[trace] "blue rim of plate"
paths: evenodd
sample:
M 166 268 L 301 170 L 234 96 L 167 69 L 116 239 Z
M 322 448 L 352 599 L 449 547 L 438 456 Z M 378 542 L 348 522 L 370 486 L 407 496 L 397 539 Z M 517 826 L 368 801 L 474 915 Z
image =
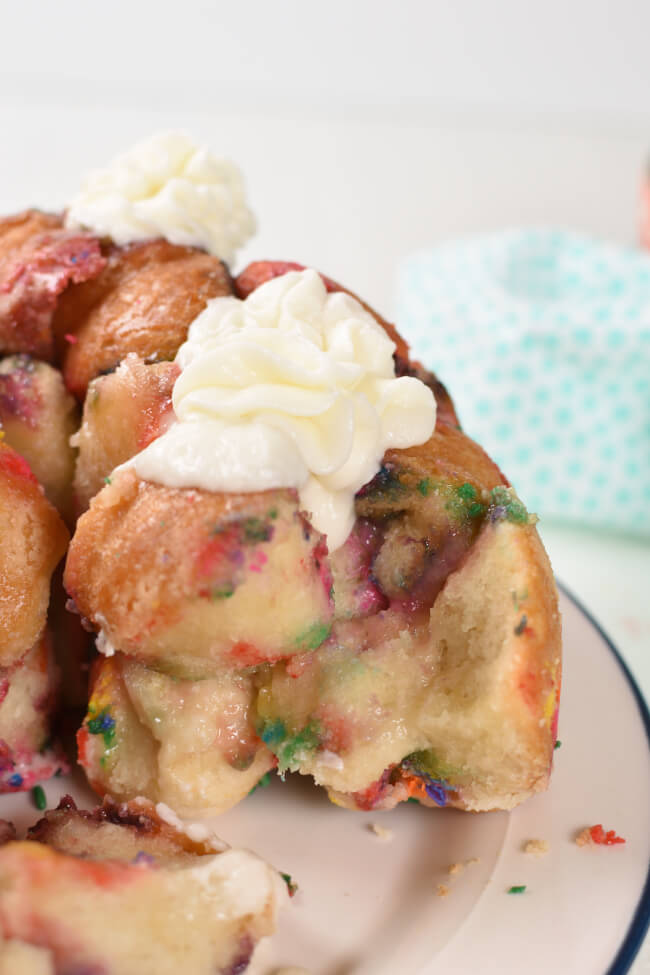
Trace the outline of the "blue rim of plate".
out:
M 614 959 L 604 975 L 625 975 L 629 970 L 639 950 L 650 925 L 650 864 L 649 864 L 644 887 L 630 925 Z M 642 693 L 623 658 L 611 639 L 591 613 L 577 597 L 562 583 L 556 580 L 558 588 L 576 607 L 586 618 L 598 633 L 613 655 L 623 674 L 635 699 L 645 730 L 649 748 L 650 748 L 650 711 Z

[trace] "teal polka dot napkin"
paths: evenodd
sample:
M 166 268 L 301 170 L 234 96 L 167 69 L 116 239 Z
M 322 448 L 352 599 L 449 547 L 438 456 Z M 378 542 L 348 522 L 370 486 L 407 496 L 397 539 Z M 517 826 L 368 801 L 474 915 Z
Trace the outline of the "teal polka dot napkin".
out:
M 650 257 L 638 251 L 560 231 L 524 230 L 507 232 L 455 242 L 407 259 L 399 272 L 397 320 L 416 357 L 433 369 L 450 389 L 466 433 L 478 440 L 502 467 L 529 508 L 537 513 L 650 537 Z

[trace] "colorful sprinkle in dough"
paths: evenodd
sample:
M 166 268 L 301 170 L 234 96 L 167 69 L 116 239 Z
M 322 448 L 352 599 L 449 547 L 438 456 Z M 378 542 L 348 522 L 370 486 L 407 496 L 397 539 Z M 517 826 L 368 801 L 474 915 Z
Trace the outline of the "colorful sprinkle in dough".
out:
M 45 792 L 42 786 L 38 784 L 31 789 L 31 794 L 34 804 L 39 811 L 44 811 L 47 807 L 47 800 Z

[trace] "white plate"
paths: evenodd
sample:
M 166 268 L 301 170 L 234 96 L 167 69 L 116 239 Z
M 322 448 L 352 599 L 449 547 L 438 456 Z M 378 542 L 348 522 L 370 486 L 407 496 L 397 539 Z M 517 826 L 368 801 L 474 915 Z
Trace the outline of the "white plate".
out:
M 431 810 L 409 804 L 387 813 L 350 813 L 331 806 L 323 793 L 296 775 L 257 792 L 240 806 L 212 822 L 227 841 L 254 849 L 296 879 L 301 888 L 284 914 L 276 938 L 260 947 L 250 973 L 265 975 L 281 964 L 305 966 L 314 975 L 463 975 L 481 973 L 620 975 L 627 971 L 647 927 L 650 914 L 650 765 L 648 712 L 628 672 L 607 637 L 573 599 L 562 592 L 565 655 L 559 748 L 550 791 L 512 812 L 477 815 Z M 598 822 L 627 838 L 626 846 L 580 848 L 572 841 L 578 829 Z M 0 814 L 22 828 L 38 818 L 28 796 L 20 794 L 0 798 Z M 50 806 L 68 790 L 85 804 L 93 800 L 78 776 L 52 780 L 45 785 Z M 539 859 L 521 852 L 528 839 L 546 839 L 551 850 Z M 450 877 L 447 866 L 479 857 L 481 861 Z M 369 830 L 373 821 L 392 831 L 392 840 L 382 840 Z M 526 884 L 525 894 L 507 895 L 509 886 Z M 447 897 L 437 895 L 440 883 L 450 889 Z

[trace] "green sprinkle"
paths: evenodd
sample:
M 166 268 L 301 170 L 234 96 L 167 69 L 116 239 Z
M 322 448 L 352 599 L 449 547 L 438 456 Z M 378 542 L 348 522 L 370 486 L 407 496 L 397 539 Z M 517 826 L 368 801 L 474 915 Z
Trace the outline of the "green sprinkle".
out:
M 276 753 L 278 758 L 278 768 L 281 774 L 288 770 L 297 772 L 301 762 L 307 754 L 315 752 L 320 745 L 320 729 L 317 722 L 310 721 L 303 729 L 283 743 Z
M 558 739 L 557 739 L 554 745 L 554 750 L 560 749 L 562 745 L 562 741 Z
M 469 506 L 468 511 L 468 515 L 472 518 L 478 517 L 480 515 L 485 511 L 484 505 L 479 502 L 474 502 Z
M 468 482 L 465 482 L 456 489 L 458 496 L 464 500 L 472 501 L 476 498 L 477 494 L 476 488 Z
M 38 810 L 43 811 L 47 808 L 47 801 L 45 791 L 41 785 L 36 785 L 31 789 L 31 794 L 34 804 Z
M 277 508 L 273 508 L 269 511 L 268 515 L 270 519 L 275 520 L 278 516 L 278 512 Z
M 332 628 L 330 624 L 323 622 L 318 622 L 313 624 L 304 631 L 296 638 L 295 645 L 303 650 L 316 650 L 329 636 Z
M 112 483 L 112 479 L 108 476 L 103 479 L 105 484 L 109 485 Z
M 425 497 L 428 495 L 431 487 L 431 483 L 429 478 L 425 478 L 417 484 L 417 489 L 420 494 Z
M 497 486 L 491 492 L 491 502 L 495 507 L 504 509 L 500 516 L 513 523 L 518 524 L 524 524 L 533 523 L 534 516 L 529 516 L 526 508 L 522 503 L 509 489 L 502 486 Z
M 527 620 L 527 615 L 523 614 L 518 624 L 514 629 L 514 634 L 518 636 L 523 634 L 527 626 L 528 621 Z
M 287 886 L 289 892 L 289 896 L 293 897 L 299 888 L 298 887 L 297 883 L 294 882 L 290 874 L 282 872 L 280 874 L 285 882 Z
M 232 597 L 234 593 L 234 589 L 231 585 L 227 587 L 224 587 L 213 590 L 210 597 L 214 600 L 226 599 Z
M 272 528 L 259 518 L 252 517 L 244 520 L 243 526 L 244 541 L 248 543 L 253 543 L 266 541 L 270 540 L 272 533 Z
M 102 735 L 105 747 L 108 748 L 112 745 L 115 738 L 115 721 L 111 716 L 108 709 L 103 709 L 99 714 L 87 721 L 87 728 L 90 734 L 97 735 Z
M 270 773 L 268 772 L 263 775 L 250 791 L 248 795 L 252 795 L 257 789 L 269 787 L 270 783 Z
M 420 805 L 420 803 L 418 799 L 414 797 L 410 797 L 407 799 L 407 803 Z
M 526 885 L 513 885 L 508 889 L 507 894 L 523 894 L 527 889 Z

